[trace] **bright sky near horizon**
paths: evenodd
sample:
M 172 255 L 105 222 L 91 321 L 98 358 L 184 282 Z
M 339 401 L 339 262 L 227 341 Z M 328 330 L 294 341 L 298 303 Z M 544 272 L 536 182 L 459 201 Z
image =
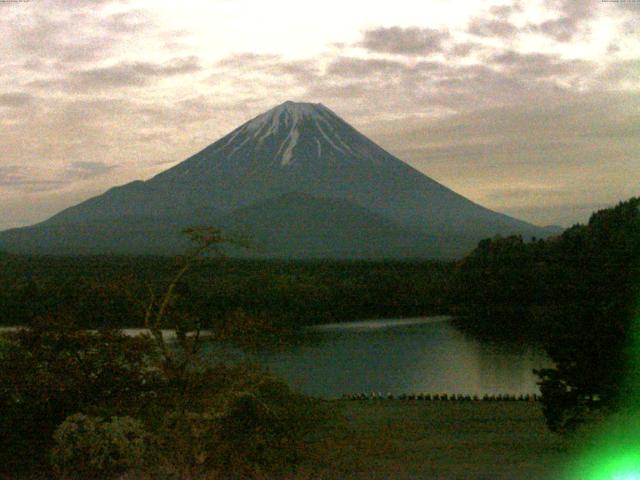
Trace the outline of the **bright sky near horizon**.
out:
M 245 121 L 286 100 L 322 102 L 370 138 L 422 172 L 482 205 L 539 224 L 570 224 L 587 220 L 590 212 L 640 193 L 640 1 L 564 0 L 541 1 L 437 0 L 418 2 L 411 0 L 352 2 L 329 0 L 322 2 L 234 0 L 200 1 L 134 0 L 8 0 L 0 5 L 0 229 L 31 224 L 118 184 L 149 177 L 181 161 Z

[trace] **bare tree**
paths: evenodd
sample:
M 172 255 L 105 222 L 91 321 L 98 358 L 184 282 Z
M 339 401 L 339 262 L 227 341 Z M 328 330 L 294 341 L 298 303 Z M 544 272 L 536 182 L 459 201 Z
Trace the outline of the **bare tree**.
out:
M 180 257 L 182 265 L 173 277 L 164 291 L 159 293 L 151 284 L 147 284 L 149 292 L 149 299 L 144 308 L 144 326 L 151 334 L 162 357 L 162 362 L 166 374 L 171 377 L 184 376 L 189 366 L 195 363 L 200 344 L 202 329 L 202 325 L 199 319 L 192 321 L 189 317 L 174 314 L 170 316 L 172 323 L 168 324 L 167 309 L 174 298 L 178 284 L 193 267 L 201 263 L 206 257 L 211 255 L 219 257 L 225 256 L 220 247 L 224 244 L 230 244 L 245 248 L 249 248 L 249 242 L 243 238 L 224 236 L 221 230 L 210 227 L 193 227 L 183 231 L 190 239 L 194 243 L 194 247 L 186 254 Z M 174 330 L 178 348 L 174 350 L 168 346 L 163 328 Z

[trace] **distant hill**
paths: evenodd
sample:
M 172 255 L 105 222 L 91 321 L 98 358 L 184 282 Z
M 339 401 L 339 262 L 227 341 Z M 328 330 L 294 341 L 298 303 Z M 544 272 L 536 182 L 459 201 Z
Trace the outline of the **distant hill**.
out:
M 404 258 L 453 257 L 457 251 L 439 238 L 417 231 L 413 231 L 382 216 L 350 202 L 341 199 L 319 198 L 306 194 L 292 193 L 254 205 L 241 208 L 221 219 L 218 225 L 230 232 L 251 237 L 256 247 L 254 254 L 261 256 L 267 254 L 274 257 L 299 258 Z
M 286 102 L 239 127 L 192 157 L 146 181 L 137 181 L 121 186 L 69 208 L 34 226 L 0 232 L 0 248 L 23 253 L 142 253 L 171 254 L 184 250 L 186 243 L 178 234 L 183 227 L 206 224 L 245 233 L 261 246 L 250 255 L 299 258 L 447 258 L 460 256 L 471 250 L 480 239 L 500 234 L 545 237 L 558 230 L 539 227 L 490 210 L 472 202 L 419 172 L 382 149 L 321 104 Z

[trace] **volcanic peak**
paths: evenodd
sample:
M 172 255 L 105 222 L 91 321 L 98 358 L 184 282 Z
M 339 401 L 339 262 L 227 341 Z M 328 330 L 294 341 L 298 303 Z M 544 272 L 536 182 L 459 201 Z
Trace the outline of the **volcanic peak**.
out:
M 294 151 L 301 137 L 301 127 L 303 123 L 309 123 L 313 125 L 316 132 L 333 147 L 339 150 L 344 150 L 344 146 L 340 147 L 336 144 L 335 133 L 336 129 L 340 129 L 347 124 L 329 109 L 320 103 L 315 103 L 287 101 L 247 122 L 227 137 L 224 143 L 224 147 L 231 147 L 230 156 L 248 142 L 253 140 L 257 146 L 261 145 L 269 138 L 278 138 L 280 147 L 275 155 L 280 161 L 280 166 L 286 166 L 294 161 Z M 318 151 L 321 148 L 318 139 Z M 243 139 L 239 142 L 235 141 L 239 138 Z M 342 143 L 339 139 L 337 143 Z

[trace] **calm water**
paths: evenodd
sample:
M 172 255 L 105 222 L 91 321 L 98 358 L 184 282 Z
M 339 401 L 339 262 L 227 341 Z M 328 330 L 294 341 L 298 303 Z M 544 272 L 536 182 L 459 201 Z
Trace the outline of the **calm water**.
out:
M 448 317 L 425 317 L 410 319 L 391 319 L 323 325 L 311 328 L 312 342 L 290 347 L 283 351 L 258 352 L 255 358 L 300 392 L 327 398 L 336 398 L 344 394 L 380 392 L 384 394 L 421 393 L 447 393 L 479 395 L 507 393 L 512 394 L 535 393 L 539 391 L 532 369 L 552 366 L 551 362 L 543 351 L 532 347 L 481 342 L 462 333 L 451 324 Z M 132 336 L 141 330 L 126 330 Z
M 532 369 L 552 365 L 544 353 L 531 347 L 483 343 L 464 335 L 452 326 L 447 317 L 424 318 L 393 320 L 380 320 L 342 324 L 323 325 L 313 328 L 315 340 L 312 344 L 292 347 L 284 352 L 258 353 L 259 360 L 269 366 L 274 373 L 285 379 L 295 388 L 305 393 L 328 398 L 338 397 L 345 393 L 376 392 L 397 394 L 406 393 L 436 393 L 491 394 L 506 393 L 517 394 L 539 392 Z

